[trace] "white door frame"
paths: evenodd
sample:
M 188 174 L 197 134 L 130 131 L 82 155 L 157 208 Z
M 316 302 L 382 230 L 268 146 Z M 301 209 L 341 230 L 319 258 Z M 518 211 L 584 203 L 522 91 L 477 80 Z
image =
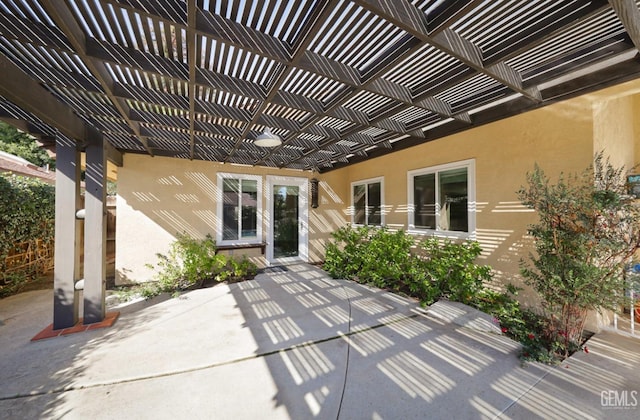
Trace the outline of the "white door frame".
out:
M 267 225 L 266 258 L 268 264 L 273 265 L 293 263 L 302 261 L 308 263 L 308 217 L 309 213 L 308 208 L 308 184 L 309 182 L 307 178 L 278 176 L 267 175 L 266 180 L 266 203 L 265 220 Z M 274 259 L 274 247 L 273 204 L 273 188 L 275 185 L 296 186 L 299 188 L 298 208 L 299 219 L 298 242 L 298 256 Z

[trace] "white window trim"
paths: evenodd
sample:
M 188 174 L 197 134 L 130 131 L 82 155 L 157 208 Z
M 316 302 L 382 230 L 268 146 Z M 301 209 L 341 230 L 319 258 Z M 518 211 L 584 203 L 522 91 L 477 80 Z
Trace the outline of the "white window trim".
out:
M 418 169 L 407 172 L 408 205 L 407 212 L 408 216 L 407 223 L 409 233 L 418 235 L 421 234 L 427 234 L 442 237 L 476 240 L 476 188 L 475 159 L 466 160 Z M 414 221 L 415 208 L 414 185 L 414 177 L 416 176 L 440 172 L 459 168 L 467 168 L 468 200 L 468 232 L 449 231 L 445 231 L 437 229 L 424 229 L 416 228 Z M 436 207 L 436 226 L 438 225 L 439 215 L 439 204 Z M 439 200 L 439 183 L 436 181 L 436 200 Z
M 225 173 L 219 172 L 217 175 L 217 192 L 216 196 L 217 206 L 217 216 L 218 220 L 216 228 L 216 243 L 222 245 L 250 244 L 263 242 L 263 211 L 262 207 L 263 187 L 262 188 L 263 180 L 261 176 L 235 173 Z M 223 228 L 223 183 L 224 179 L 253 180 L 257 181 L 257 236 L 252 238 L 241 238 L 234 240 L 222 240 Z
M 385 226 L 385 193 L 384 177 L 376 177 L 363 180 L 356 181 L 351 183 L 350 190 L 351 203 L 350 207 L 351 219 L 351 224 L 355 226 L 365 226 L 361 224 L 356 224 L 354 220 L 355 216 L 354 187 L 360 185 L 366 185 L 373 183 L 380 183 L 381 195 L 380 200 L 381 198 L 380 210 L 381 208 L 381 222 L 380 226 Z M 368 224 L 369 210 L 369 206 L 367 205 L 365 207 L 365 220 Z M 366 205 L 368 202 L 368 188 L 365 188 L 366 200 Z M 366 225 L 375 227 L 378 225 Z

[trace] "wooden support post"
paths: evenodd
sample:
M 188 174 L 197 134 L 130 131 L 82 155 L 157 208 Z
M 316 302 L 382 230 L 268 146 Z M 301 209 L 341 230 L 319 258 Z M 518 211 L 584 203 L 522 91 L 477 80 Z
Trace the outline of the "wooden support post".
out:
M 105 146 L 101 142 L 89 144 L 86 149 L 85 204 L 84 245 L 84 277 L 83 306 L 84 313 L 83 324 L 90 324 L 103 321 L 105 314 L 106 270 L 106 154 Z
M 54 303 L 53 326 L 54 330 L 66 328 L 74 326 L 78 319 L 78 302 L 75 296 L 75 271 L 77 247 L 76 242 L 76 202 L 79 190 L 80 176 L 80 155 L 75 142 L 66 138 L 57 137 L 56 142 L 56 167 L 55 216 L 55 257 L 54 280 Z

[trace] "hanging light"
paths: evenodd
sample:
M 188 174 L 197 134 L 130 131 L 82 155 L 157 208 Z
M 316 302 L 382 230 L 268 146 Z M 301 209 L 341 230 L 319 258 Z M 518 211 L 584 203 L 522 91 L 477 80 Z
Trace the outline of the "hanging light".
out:
M 261 147 L 275 147 L 281 145 L 282 141 L 280 137 L 272 133 L 269 129 L 265 129 L 265 130 L 262 134 L 258 135 L 254 141 L 254 145 Z

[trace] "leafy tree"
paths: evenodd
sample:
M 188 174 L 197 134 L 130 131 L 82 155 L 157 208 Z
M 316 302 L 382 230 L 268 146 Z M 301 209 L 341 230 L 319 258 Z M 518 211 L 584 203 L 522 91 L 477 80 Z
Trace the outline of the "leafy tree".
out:
M 582 175 L 560 176 L 556 184 L 552 184 L 541 168 L 536 165 L 533 171 L 527 174 L 527 185 L 518 190 L 518 196 L 524 205 L 537 211 L 540 220 L 529 227 L 529 233 L 534 237 L 536 253 L 529 256 L 530 262 L 521 261 L 521 271 L 526 281 L 541 295 L 548 322 L 546 333 L 550 340 L 559 344 L 557 351 L 566 355 L 580 346 L 586 315 L 589 310 L 609 309 L 616 310 L 622 302 L 624 285 L 624 269 L 640 246 L 640 210 L 628 194 L 623 168 L 616 168 L 599 153 L 590 167 Z
M 0 121 L 0 150 L 23 158 L 32 163 L 40 167 L 48 165 L 53 169 L 55 166 L 55 161 L 47 154 L 46 150 L 40 147 L 34 139 L 10 125 Z

